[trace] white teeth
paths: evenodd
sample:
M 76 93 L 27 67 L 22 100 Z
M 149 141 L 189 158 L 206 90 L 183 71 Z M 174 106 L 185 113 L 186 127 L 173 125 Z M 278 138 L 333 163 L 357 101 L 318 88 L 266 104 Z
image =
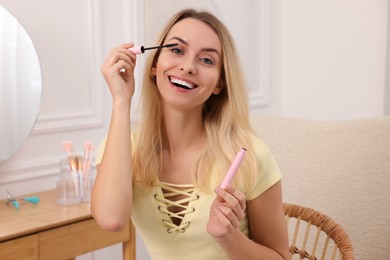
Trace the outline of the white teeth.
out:
M 182 80 L 180 80 L 175 78 L 171 78 L 171 82 L 177 84 L 182 85 L 190 89 L 193 89 L 193 85 L 189 83 Z

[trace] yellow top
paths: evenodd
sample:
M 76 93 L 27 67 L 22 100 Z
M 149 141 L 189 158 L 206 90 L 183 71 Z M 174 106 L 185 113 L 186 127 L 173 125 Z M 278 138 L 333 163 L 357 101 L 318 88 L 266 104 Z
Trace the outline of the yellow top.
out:
M 183 185 L 178 185 L 155 181 L 150 189 L 137 182 L 133 183 L 133 201 L 132 220 L 135 226 L 142 238 L 152 259 L 159 260 L 170 260 L 174 259 L 199 260 L 209 260 L 227 259 L 226 255 L 212 236 L 207 233 L 206 226 L 208 220 L 210 207 L 215 197 L 215 193 L 202 191 L 198 189 L 193 184 Z M 255 149 L 255 153 L 262 165 L 263 173 L 256 176 L 254 182 L 253 189 L 245 191 L 239 187 L 235 188 L 241 190 L 245 193 L 247 200 L 251 200 L 257 197 L 282 178 L 279 169 L 269 148 L 261 139 L 255 137 L 252 149 Z M 248 219 L 246 216 L 240 223 L 240 229 L 247 237 L 249 232 L 248 223 Z M 218 175 L 214 166 L 210 173 L 210 180 L 212 184 L 218 185 L 216 178 L 212 178 Z M 105 144 L 104 140 L 97 155 L 96 163 L 98 164 L 101 160 Z M 180 207 L 182 211 L 176 214 L 169 211 L 170 206 Z M 171 201 L 170 197 L 180 195 L 183 199 L 176 201 Z M 171 219 L 180 219 L 180 223 L 176 225 Z

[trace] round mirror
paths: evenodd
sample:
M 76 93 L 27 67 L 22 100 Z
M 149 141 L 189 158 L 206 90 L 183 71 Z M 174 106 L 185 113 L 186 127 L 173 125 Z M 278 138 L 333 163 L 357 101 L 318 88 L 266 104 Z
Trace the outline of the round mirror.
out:
M 18 151 L 23 143 L 29 135 L 35 123 L 39 111 L 42 89 L 42 79 L 40 66 L 38 56 L 31 39 L 23 27 L 14 16 L 10 14 L 7 10 L 0 6 L 0 165 L 6 161 Z

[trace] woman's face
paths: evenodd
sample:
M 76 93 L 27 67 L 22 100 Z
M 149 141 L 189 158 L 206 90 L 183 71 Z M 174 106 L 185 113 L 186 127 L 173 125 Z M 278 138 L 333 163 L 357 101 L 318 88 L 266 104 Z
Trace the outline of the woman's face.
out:
M 191 18 L 187 18 L 175 24 L 171 29 L 167 35 L 164 44 L 173 43 L 177 43 L 177 46 L 162 49 L 155 68 L 152 68 L 152 74 L 156 76 L 157 85 L 163 99 L 164 106 L 171 106 L 183 110 L 202 109 L 204 102 L 213 94 L 218 94 L 221 90 L 219 86 L 220 76 L 222 64 L 222 48 L 220 40 L 217 34 L 204 22 Z

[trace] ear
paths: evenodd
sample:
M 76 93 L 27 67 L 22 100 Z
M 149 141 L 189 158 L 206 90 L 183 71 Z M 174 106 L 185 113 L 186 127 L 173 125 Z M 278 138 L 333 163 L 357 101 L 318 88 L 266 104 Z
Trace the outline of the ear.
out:
M 212 93 L 215 95 L 221 94 L 220 93 L 223 89 L 226 86 L 225 81 L 223 76 L 222 75 L 218 83 L 218 84 L 214 89 Z
M 156 67 L 152 67 L 151 70 L 151 74 L 152 76 L 156 76 Z
M 217 95 L 222 91 L 222 87 L 220 86 L 216 86 L 213 91 L 212 93 L 215 95 Z

